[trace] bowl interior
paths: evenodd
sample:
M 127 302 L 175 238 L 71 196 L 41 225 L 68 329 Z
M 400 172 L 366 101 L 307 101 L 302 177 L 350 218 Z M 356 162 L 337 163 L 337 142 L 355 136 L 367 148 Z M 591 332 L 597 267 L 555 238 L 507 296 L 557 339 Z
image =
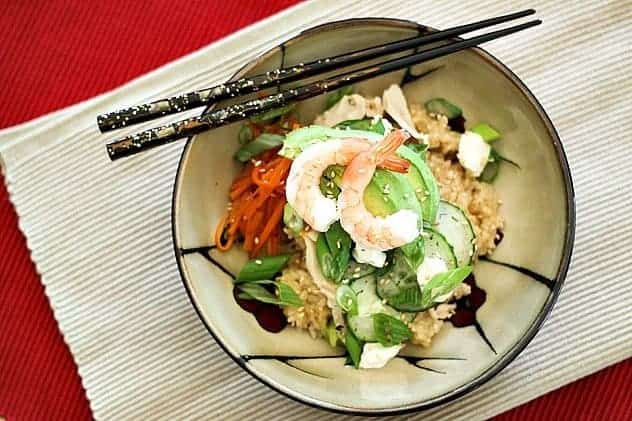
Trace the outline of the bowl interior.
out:
M 182 157 L 174 192 L 174 241 L 183 280 L 204 323 L 227 352 L 257 378 L 294 398 L 330 409 L 358 412 L 387 412 L 426 407 L 444 401 L 474 388 L 507 364 L 529 341 L 552 306 L 564 276 L 570 252 L 569 247 L 572 230 L 568 174 L 559 142 L 547 118 L 518 80 L 492 57 L 480 50 L 469 50 L 414 67 L 409 71 L 417 75 L 433 68 L 439 69 L 403 86 L 409 102 L 421 102 L 440 95 L 461 106 L 469 125 L 484 121 L 493 124 L 504 136 L 498 147 L 500 152 L 518 162 L 521 170 L 505 165 L 494 185 L 503 201 L 502 212 L 506 220 L 505 237 L 489 261 L 478 261 L 474 271 L 480 286 L 487 292 L 487 300 L 478 312 L 476 326 L 456 328 L 447 322 L 429 348 L 409 347 L 402 353 L 413 358 L 396 358 L 381 370 L 355 370 L 344 366 L 343 350 L 331 349 L 324 340 L 311 338 L 304 332 L 289 328 L 275 335 L 262 330 L 253 317 L 239 308 L 232 297 L 231 277 L 225 272 L 236 273 L 247 257 L 238 250 L 225 254 L 212 249 L 211 233 L 226 208 L 228 188 L 240 167 L 231 159 L 238 146 L 237 139 L 238 123 L 196 136 L 188 142 Z M 313 59 L 415 35 L 422 28 L 413 23 L 391 20 L 357 20 L 326 25 L 309 31 L 268 52 L 237 75 L 252 74 Z M 364 94 L 379 95 L 389 84 L 400 82 L 405 73 L 401 71 L 359 84 L 356 89 Z M 301 103 L 298 108 L 303 123 L 310 122 L 323 108 L 324 100 L 323 96 Z

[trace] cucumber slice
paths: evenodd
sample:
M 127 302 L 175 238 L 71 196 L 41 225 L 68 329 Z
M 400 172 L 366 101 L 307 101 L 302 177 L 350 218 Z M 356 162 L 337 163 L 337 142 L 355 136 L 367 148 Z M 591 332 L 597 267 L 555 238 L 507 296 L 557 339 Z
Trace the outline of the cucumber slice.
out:
M 395 309 L 401 311 L 419 311 L 422 309 L 421 304 L 421 292 L 417 280 L 416 271 L 411 268 L 402 252 L 398 250 L 391 255 L 387 266 L 383 269 L 377 272 L 377 286 L 376 290 L 379 297 L 383 299 L 391 306 Z
M 437 220 L 435 227 L 438 232 L 442 234 L 452 247 L 459 267 L 470 264 L 473 259 L 475 251 L 476 239 L 475 233 L 472 225 L 462 209 L 448 202 L 442 200 L 439 205 Z
M 457 259 L 452 246 L 442 234 L 432 228 L 424 231 L 425 239 L 424 238 L 425 254 L 425 258 L 430 257 L 436 257 L 442 259 L 446 264 L 448 271 L 457 268 Z
M 376 342 L 377 340 L 374 329 L 372 315 L 362 315 L 364 316 L 357 315 L 351 316 L 347 315 L 347 326 L 353 333 L 357 338 L 365 342 Z
M 457 106 L 447 100 L 443 98 L 434 98 L 429 100 L 425 104 L 425 108 L 429 113 L 445 115 L 448 119 L 452 119 L 458 117 L 462 115 L 462 110 Z
M 470 129 L 470 131 L 478 134 L 487 142 L 493 142 L 497 140 L 501 137 L 500 133 L 488 124 L 486 123 L 480 123 Z
M 383 313 L 392 316 L 404 321 L 410 321 L 414 318 L 414 314 L 403 314 L 391 307 L 383 303 L 381 298 L 377 295 L 376 288 L 376 278 L 373 274 L 356 280 L 350 285 L 356 294 L 358 311 L 358 315 L 347 315 L 347 324 L 349 328 L 358 339 L 367 342 L 373 342 L 377 341 L 373 326 L 372 314 Z
M 343 280 L 348 280 L 352 282 L 358 279 L 363 278 L 374 273 L 377 269 L 377 268 L 368 264 L 356 262 L 354 259 L 350 259 L 347 268 L 343 277 Z

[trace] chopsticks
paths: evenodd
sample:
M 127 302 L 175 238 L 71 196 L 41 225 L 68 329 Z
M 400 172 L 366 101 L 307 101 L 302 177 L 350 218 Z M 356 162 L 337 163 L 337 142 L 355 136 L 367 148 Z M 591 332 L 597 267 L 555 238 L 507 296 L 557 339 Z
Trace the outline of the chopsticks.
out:
M 97 121 L 99 129 L 104 132 L 147 121 L 164 116 L 203 106 L 225 99 L 256 92 L 260 90 L 301 79 L 382 56 L 400 52 L 488 27 L 527 16 L 536 13 L 532 8 L 522 11 L 440 31 L 351 52 L 328 58 L 321 59 L 311 62 L 277 70 L 204 89 L 119 110 L 98 116 Z
M 540 24 L 541 20 L 535 20 L 526 23 L 444 45 L 365 67 L 302 86 L 286 90 L 257 99 L 215 110 L 196 118 L 186 119 L 131 135 L 106 145 L 109 157 L 114 160 L 140 152 L 147 149 L 187 137 L 279 107 L 384 74 L 472 47 Z M 310 70 L 308 74 L 285 69 L 231 83 L 241 83 L 249 88 L 251 92 L 288 81 L 288 78 L 279 83 L 276 74 L 288 74 L 292 81 L 332 69 L 328 63 L 333 59 L 343 60 L 346 65 L 362 61 L 382 55 L 405 50 L 431 42 L 448 39 L 455 36 L 455 31 L 459 34 L 532 14 L 533 10 L 529 9 L 524 11 L 446 30 L 358 51 L 328 59 L 322 59 L 308 64 L 327 63 L 326 70 L 319 64 L 319 70 Z M 141 117 L 141 121 L 176 112 L 165 106 L 159 113 L 152 104 L 170 102 L 168 99 L 108 114 L 108 118 L 114 115 L 114 121 L 124 120 L 127 114 L 136 115 L 141 108 L 149 110 Z M 191 93 L 179 97 L 186 103 L 188 108 L 193 108 L 198 102 Z M 254 79 L 262 76 L 263 85 L 258 85 L 253 89 Z M 229 97 L 243 95 L 243 91 L 229 93 Z M 98 116 L 102 121 L 105 125 L 105 116 Z M 359 53 L 362 59 L 351 57 Z M 116 123 L 114 127 L 120 127 L 126 124 Z M 127 123 L 139 121 L 128 118 Z M 334 68 L 340 67 L 339 61 Z M 207 103 L 218 100 L 214 98 Z

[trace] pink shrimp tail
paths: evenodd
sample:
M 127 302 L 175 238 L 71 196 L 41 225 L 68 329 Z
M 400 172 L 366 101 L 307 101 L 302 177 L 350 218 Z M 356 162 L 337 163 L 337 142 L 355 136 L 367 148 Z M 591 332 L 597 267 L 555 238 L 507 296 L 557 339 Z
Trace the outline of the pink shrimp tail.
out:
M 410 163 L 406 160 L 397 156 L 395 152 L 410 137 L 409 134 L 402 130 L 395 130 L 374 146 L 373 148 L 376 158 L 376 162 L 377 166 L 397 172 L 405 173 L 408 170 Z

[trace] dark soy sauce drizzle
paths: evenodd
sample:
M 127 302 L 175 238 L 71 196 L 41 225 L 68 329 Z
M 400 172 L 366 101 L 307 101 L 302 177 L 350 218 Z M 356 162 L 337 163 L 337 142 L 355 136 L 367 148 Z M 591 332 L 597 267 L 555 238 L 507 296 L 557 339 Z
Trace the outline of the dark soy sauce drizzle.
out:
M 453 118 L 448 120 L 448 125 L 452 131 L 454 131 L 460 133 L 464 133 L 465 131 L 465 124 L 466 120 L 461 114 L 461 116 Z
M 474 274 L 470 274 L 464 282 L 471 287 L 471 294 L 467 296 L 463 297 L 456 301 L 456 310 L 454 315 L 449 319 L 453 326 L 459 328 L 471 326 L 474 326 L 481 337 L 494 353 L 497 354 L 496 350 L 482 328 L 477 319 L 477 310 L 485 303 L 487 294 L 486 291 L 481 288 L 476 284 L 476 280 Z
M 238 295 L 241 291 L 235 286 L 233 289 L 233 295 L 236 302 L 242 309 L 252 314 L 263 329 L 272 333 L 277 333 L 283 330 L 287 325 L 287 320 L 281 308 L 276 305 L 253 300 L 239 298 Z
M 287 325 L 287 320 L 281 308 L 275 305 L 261 302 L 254 300 L 249 300 L 236 297 L 240 291 L 237 287 L 233 287 L 233 296 L 236 302 L 240 307 L 254 316 L 260 326 L 265 330 L 273 333 L 277 333 L 284 329 Z M 235 280 L 235 276 L 225 267 L 211 256 L 210 252 L 216 246 L 206 246 L 197 248 L 179 249 L 182 255 L 198 253 L 232 279 Z

